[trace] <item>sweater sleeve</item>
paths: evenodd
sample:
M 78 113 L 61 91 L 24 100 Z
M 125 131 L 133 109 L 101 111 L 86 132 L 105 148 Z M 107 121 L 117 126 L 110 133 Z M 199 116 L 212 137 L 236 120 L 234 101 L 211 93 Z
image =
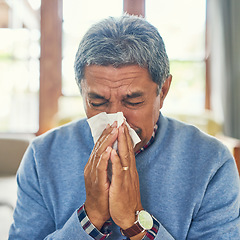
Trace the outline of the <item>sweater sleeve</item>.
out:
M 54 214 L 52 210 L 48 209 L 44 201 L 44 198 L 41 193 L 41 188 L 39 183 L 37 170 L 35 161 L 34 160 L 34 155 L 33 151 L 30 146 L 24 156 L 24 157 L 17 174 L 18 192 L 18 197 L 16 207 L 13 216 L 14 220 L 9 232 L 9 240 L 14 239 L 59 239 L 80 239 L 78 240 L 87 239 L 94 239 L 88 235 L 81 226 L 78 217 L 77 208 L 72 214 L 62 227 L 58 229 L 55 225 Z
M 193 217 L 189 232 L 187 239 L 199 239 L 197 240 L 206 239 L 228 239 L 235 240 L 240 239 L 240 229 L 239 202 L 240 204 L 239 195 L 239 177 L 236 168 L 235 164 L 234 159 L 230 159 L 224 163 L 212 176 L 207 187 L 201 206 Z

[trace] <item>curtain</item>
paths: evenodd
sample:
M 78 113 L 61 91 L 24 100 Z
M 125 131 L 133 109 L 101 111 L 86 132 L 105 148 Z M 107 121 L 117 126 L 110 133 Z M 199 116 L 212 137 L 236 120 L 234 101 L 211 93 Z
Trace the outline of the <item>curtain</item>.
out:
M 209 66 L 211 86 L 211 108 L 215 116 L 223 122 L 223 130 L 225 135 L 240 139 L 240 0 L 207 0 L 207 50 L 206 52 L 210 62 Z

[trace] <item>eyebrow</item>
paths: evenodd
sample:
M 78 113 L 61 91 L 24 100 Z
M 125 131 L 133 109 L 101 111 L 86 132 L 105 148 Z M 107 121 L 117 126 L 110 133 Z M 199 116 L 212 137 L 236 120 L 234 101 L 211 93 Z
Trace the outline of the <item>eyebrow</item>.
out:
M 89 94 L 88 92 L 88 97 L 94 99 L 104 99 L 106 98 L 96 93 L 92 92 L 90 92 Z
M 128 94 L 123 98 L 127 99 L 131 99 L 141 97 L 145 94 L 144 93 L 140 91 L 136 92 L 134 92 L 130 94 Z M 101 99 L 106 100 L 106 98 L 105 97 L 98 94 L 94 92 L 89 92 L 88 95 L 89 98 L 94 99 Z
M 141 97 L 145 94 L 144 93 L 139 91 L 140 92 L 134 92 L 130 94 L 128 94 L 127 93 L 126 98 L 131 98 L 129 99 L 134 98 Z

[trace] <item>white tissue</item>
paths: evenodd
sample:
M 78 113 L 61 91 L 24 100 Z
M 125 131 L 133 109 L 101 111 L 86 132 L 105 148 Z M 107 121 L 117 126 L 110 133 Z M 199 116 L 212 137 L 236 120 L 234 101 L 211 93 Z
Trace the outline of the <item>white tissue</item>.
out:
M 117 127 L 121 126 L 125 119 L 122 112 L 119 112 L 111 114 L 107 114 L 106 112 L 103 112 L 99 114 L 92 117 L 87 120 L 90 127 L 94 142 L 95 144 L 106 127 L 108 123 L 109 124 L 111 125 L 115 122 L 113 121 L 117 121 Z M 127 122 L 126 123 L 126 124 L 129 130 L 129 133 L 132 139 L 133 143 L 133 147 L 135 147 L 135 145 L 141 141 L 136 132 L 131 128 Z M 116 151 L 117 149 L 117 141 L 113 144 L 113 147 Z

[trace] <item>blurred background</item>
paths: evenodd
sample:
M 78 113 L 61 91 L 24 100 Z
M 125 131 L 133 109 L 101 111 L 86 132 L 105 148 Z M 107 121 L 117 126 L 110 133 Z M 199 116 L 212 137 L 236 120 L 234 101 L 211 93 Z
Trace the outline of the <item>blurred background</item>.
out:
M 0 0 L 0 176 L 14 176 L 24 151 L 29 142 L 34 137 L 47 131 L 52 128 L 85 116 L 81 97 L 75 81 L 73 67 L 75 54 L 77 50 L 79 42 L 86 31 L 93 23 L 109 16 L 119 16 L 124 12 L 143 16 L 158 29 L 164 40 L 170 60 L 170 71 L 173 76 L 173 80 L 171 88 L 162 110 L 164 114 L 195 125 L 204 131 L 219 138 L 228 145 L 238 163 L 240 151 L 240 93 L 240 0 L 234 0 L 133 0 Z M 5 199 L 0 206 L 0 237 L 3 230 L 7 235 L 6 217 L 1 206 L 8 206 L 7 213 L 12 211 L 16 193 L 13 181 L 3 177 L 0 181 L 0 200 Z M 6 189 L 12 190 L 11 196 L 6 199 Z
M 143 16 L 157 27 L 165 42 L 171 65 L 171 73 L 173 77 L 172 87 L 163 109 L 164 113 L 170 115 L 185 115 L 195 117 L 202 116 L 211 117 L 221 126 L 221 130 L 228 136 L 240 138 L 239 115 L 240 66 L 239 27 L 239 1 L 187 0 L 90 0 L 86 1 L 82 0 L 0 0 L 0 133 L 29 133 L 40 134 L 58 125 L 73 119 L 84 116 L 84 112 L 81 102 L 81 97 L 75 82 L 73 68 L 74 58 L 81 37 L 92 24 L 101 19 L 110 16 L 119 16 L 124 12 Z

